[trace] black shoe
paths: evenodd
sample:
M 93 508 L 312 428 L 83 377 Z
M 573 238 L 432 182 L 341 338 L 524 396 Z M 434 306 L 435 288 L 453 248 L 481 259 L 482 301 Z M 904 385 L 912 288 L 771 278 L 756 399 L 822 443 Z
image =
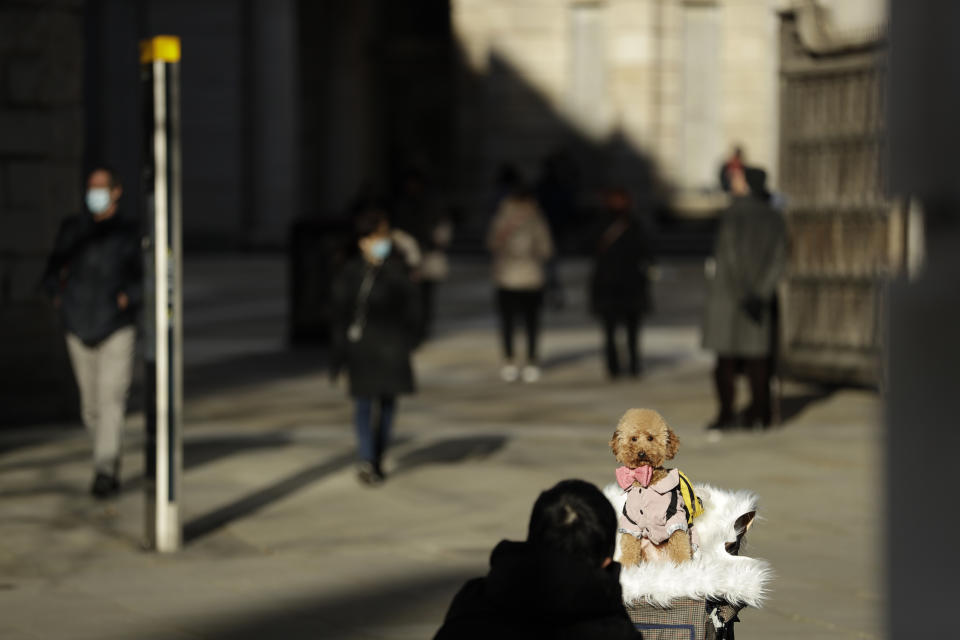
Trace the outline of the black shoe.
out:
M 720 416 L 706 426 L 707 431 L 714 431 L 731 430 L 736 428 L 739 426 L 735 418 Z
M 378 466 L 368 462 L 361 462 L 357 468 L 357 476 L 359 481 L 364 484 L 370 486 L 377 486 L 383 483 L 385 479 L 383 472 Z
M 772 426 L 772 419 L 768 418 L 753 417 L 744 423 L 749 429 L 761 431 L 769 430 Z
M 119 482 L 115 476 L 106 474 L 101 472 L 97 472 L 91 487 L 91 493 L 95 498 L 103 500 L 116 496 L 119 492 L 120 486 Z
M 751 407 L 746 410 L 742 419 L 742 423 L 746 428 L 754 430 L 768 430 L 772 425 L 772 414 L 768 411 L 765 412 L 756 410 Z

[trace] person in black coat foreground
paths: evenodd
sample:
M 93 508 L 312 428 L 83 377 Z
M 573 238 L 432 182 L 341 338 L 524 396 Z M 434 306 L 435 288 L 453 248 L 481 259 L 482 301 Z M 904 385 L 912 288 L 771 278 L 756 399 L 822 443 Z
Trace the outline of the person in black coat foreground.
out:
M 643 316 L 649 309 L 650 302 L 648 271 L 654 262 L 653 250 L 648 234 L 632 211 L 629 195 L 625 189 L 617 187 L 608 190 L 604 195 L 605 218 L 593 244 L 594 262 L 590 290 L 591 311 L 600 319 L 604 329 L 606 365 L 609 376 L 615 378 L 622 374 L 615 337 L 619 326 L 623 326 L 626 333 L 627 356 L 630 376 L 638 377 L 642 370 L 639 334 Z
M 463 640 L 495 638 L 499 640 L 548 638 L 552 640 L 599 639 L 641 639 L 624 608 L 619 580 L 620 564 L 613 562 L 617 521 L 613 507 L 596 487 L 582 480 L 565 480 L 539 495 L 533 509 L 525 542 L 501 541 L 491 553 L 491 569 L 487 576 L 468 581 L 454 597 L 445 619 L 434 640 Z
M 382 459 L 390 438 L 398 394 L 413 393 L 415 385 L 410 356 L 420 329 L 420 305 L 417 290 L 398 251 L 392 246 L 386 213 L 378 209 L 368 209 L 358 215 L 354 224 L 359 255 L 347 262 L 333 283 L 333 355 L 330 374 L 335 378 L 345 366 L 348 375 L 350 395 L 355 399 L 355 424 L 358 447 L 358 478 L 366 484 L 375 485 L 384 481 Z

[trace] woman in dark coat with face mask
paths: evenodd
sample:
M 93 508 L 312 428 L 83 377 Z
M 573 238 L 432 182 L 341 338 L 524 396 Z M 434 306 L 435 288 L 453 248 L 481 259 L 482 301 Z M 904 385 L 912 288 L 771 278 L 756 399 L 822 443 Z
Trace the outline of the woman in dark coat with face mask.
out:
M 366 484 L 378 484 L 384 480 L 382 460 L 392 429 L 398 395 L 413 392 L 415 388 L 411 357 L 419 326 L 419 306 L 418 293 L 402 258 L 391 244 L 388 218 L 382 210 L 367 210 L 357 216 L 355 227 L 359 255 L 346 263 L 334 283 L 332 291 L 334 315 L 332 372 L 335 376 L 342 368 L 346 368 L 349 381 L 349 392 L 355 401 L 355 424 L 358 446 L 358 478 Z

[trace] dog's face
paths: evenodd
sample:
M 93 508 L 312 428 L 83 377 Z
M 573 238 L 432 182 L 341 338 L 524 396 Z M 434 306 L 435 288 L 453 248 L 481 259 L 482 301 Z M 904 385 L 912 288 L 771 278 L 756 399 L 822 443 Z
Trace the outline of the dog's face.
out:
M 666 460 L 672 459 L 677 453 L 679 446 L 679 439 L 666 423 L 660 414 L 655 411 L 647 409 L 630 409 L 621 418 L 610 442 L 611 448 L 617 460 L 622 464 L 633 469 L 646 464 L 654 468 L 660 468 Z

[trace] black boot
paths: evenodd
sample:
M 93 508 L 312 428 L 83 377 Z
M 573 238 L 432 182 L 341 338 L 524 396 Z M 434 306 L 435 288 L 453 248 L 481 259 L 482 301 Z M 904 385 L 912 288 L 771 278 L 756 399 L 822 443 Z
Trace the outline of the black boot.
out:
M 368 486 L 377 486 L 383 483 L 385 477 L 380 469 L 379 464 L 375 464 L 368 461 L 362 461 L 357 468 L 357 477 L 360 482 Z
M 98 499 L 107 499 L 116 496 L 119 492 L 120 487 L 119 482 L 116 476 L 107 474 L 102 472 L 97 472 L 91 487 L 91 494 Z

